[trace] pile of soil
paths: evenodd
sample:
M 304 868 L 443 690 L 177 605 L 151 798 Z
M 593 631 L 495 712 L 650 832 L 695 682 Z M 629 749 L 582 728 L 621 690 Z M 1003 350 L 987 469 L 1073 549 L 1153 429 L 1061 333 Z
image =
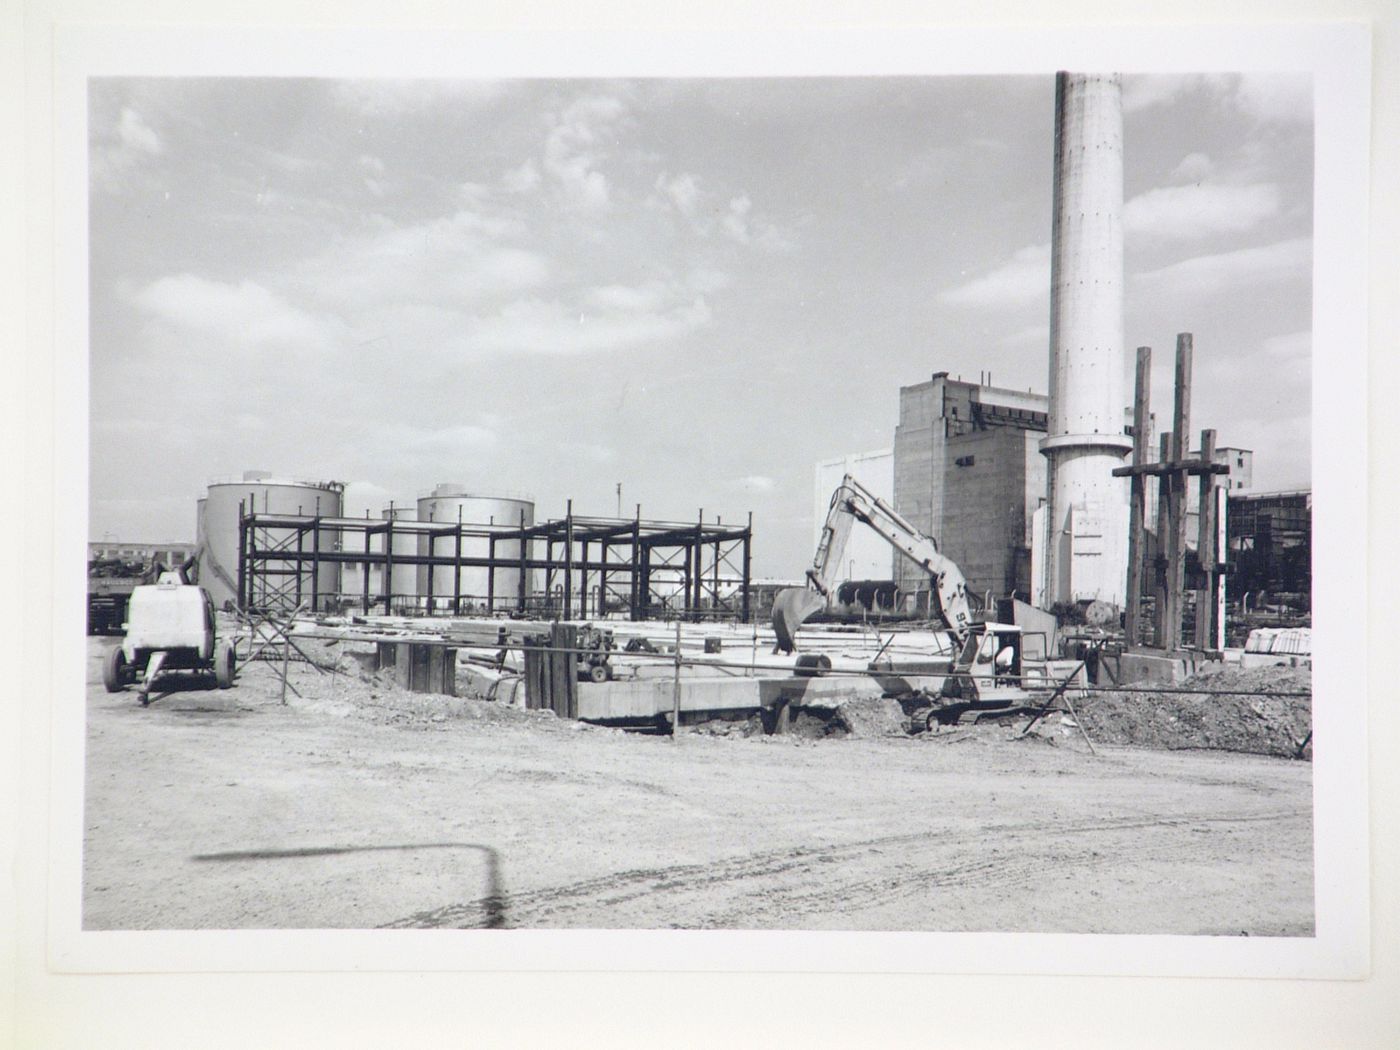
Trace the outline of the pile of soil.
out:
M 1209 665 L 1178 688 L 1210 691 L 1218 696 L 1148 691 L 1125 693 L 1096 693 L 1074 702 L 1083 726 L 1095 741 L 1165 749 L 1212 749 L 1311 760 L 1311 743 L 1304 744 L 1311 731 L 1311 674 L 1307 668 L 1271 667 L 1246 670 L 1222 665 Z M 1270 691 L 1310 694 L 1303 696 L 1269 696 Z
M 833 723 L 847 735 L 858 738 L 867 738 L 897 736 L 907 736 L 908 719 L 900 702 L 891 698 L 861 698 L 844 702 L 836 710 Z
M 586 725 L 562 721 L 550 710 L 528 710 L 505 703 L 468 697 L 404 691 L 393 679 L 391 670 L 369 671 L 359 660 L 327 658 L 322 664 L 323 654 L 311 647 L 302 647 L 324 670 L 319 674 L 303 661 L 290 666 L 290 682 L 297 692 L 287 691 L 288 705 L 332 715 L 357 718 L 378 723 L 427 727 L 447 722 L 473 722 L 566 730 Z M 262 660 L 240 665 L 236 685 L 250 695 L 269 700 L 281 696 L 280 668 Z
M 690 725 L 682 724 L 687 730 L 702 735 L 724 737 L 739 737 L 744 738 L 764 735 L 765 731 L 762 716 L 756 713 L 739 716 L 710 718 Z

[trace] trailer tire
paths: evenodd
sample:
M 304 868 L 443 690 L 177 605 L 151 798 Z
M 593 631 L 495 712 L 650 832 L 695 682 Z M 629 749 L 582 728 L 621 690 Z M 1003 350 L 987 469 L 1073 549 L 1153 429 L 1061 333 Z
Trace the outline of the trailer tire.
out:
M 232 686 L 234 678 L 236 659 L 233 647 L 227 643 L 221 643 L 216 650 L 215 659 L 215 676 L 218 689 L 227 689 Z
M 109 651 L 103 662 L 103 681 L 107 692 L 112 693 L 120 692 L 124 689 L 127 669 L 125 655 L 122 647 L 118 645 Z

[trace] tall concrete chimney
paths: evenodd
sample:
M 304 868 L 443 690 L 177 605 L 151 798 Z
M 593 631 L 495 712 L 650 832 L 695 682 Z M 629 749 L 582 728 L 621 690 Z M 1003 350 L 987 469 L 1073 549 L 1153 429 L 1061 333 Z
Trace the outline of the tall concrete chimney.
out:
M 1059 72 L 1056 79 L 1048 430 L 1039 447 L 1047 459 L 1047 498 L 1039 531 L 1041 605 L 1096 598 L 1122 608 L 1126 590 L 1127 490 L 1123 480 L 1111 475 L 1133 444 L 1125 433 L 1123 255 L 1123 162 L 1121 84 L 1118 76 Z

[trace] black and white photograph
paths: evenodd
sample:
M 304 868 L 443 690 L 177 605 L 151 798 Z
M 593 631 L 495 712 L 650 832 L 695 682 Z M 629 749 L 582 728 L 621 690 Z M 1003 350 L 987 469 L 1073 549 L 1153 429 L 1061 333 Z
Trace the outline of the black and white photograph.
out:
M 94 78 L 90 83 L 91 538 L 83 920 L 86 929 L 509 927 L 900 930 L 1306 936 L 1313 932 L 1310 631 L 1312 96 L 1307 74 L 1162 76 L 1064 72 L 1049 76 L 475 81 Z
M 1011 34 L 995 58 L 942 39 L 925 62 L 889 39 L 854 58 L 820 35 L 792 37 L 794 59 L 763 61 L 764 37 L 637 40 L 523 37 L 384 40 L 299 31 L 262 51 L 237 42 L 85 30 L 57 40 L 54 359 L 62 362 L 52 459 L 65 510 L 55 528 L 47 958 L 61 972 L 427 970 L 1039 974 L 1359 980 L 1368 972 L 1366 609 L 1366 364 L 1364 218 L 1367 77 L 1346 68 L 1359 37 L 1209 37 L 1199 63 L 1127 32 L 1087 44 Z

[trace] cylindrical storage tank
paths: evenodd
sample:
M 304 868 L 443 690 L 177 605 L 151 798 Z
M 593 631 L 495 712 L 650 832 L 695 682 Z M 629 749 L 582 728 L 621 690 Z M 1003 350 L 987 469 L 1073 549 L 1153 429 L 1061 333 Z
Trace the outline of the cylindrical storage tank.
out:
M 412 556 L 418 553 L 419 537 L 413 533 L 396 533 L 393 538 L 391 553 L 393 557 L 390 591 L 395 612 L 415 608 L 418 589 L 418 568 L 410 563 L 400 563 L 396 560 L 402 555 Z M 412 506 L 400 507 L 391 505 L 382 509 L 381 518 L 386 521 L 415 521 L 416 509 Z M 384 547 L 384 537 L 377 537 L 376 549 L 382 554 Z
M 239 479 L 216 479 L 209 484 L 203 504 L 203 542 L 200 550 L 199 577 L 217 606 L 238 601 L 240 504 L 245 512 L 334 518 L 343 516 L 343 483 L 287 478 L 260 471 L 248 471 Z M 250 600 L 254 606 L 290 610 L 299 601 L 323 610 L 341 590 L 340 566 L 334 561 L 301 563 L 300 576 L 272 574 L 295 569 L 297 562 L 273 560 L 264 565 L 273 572 L 261 573 L 251 588 Z M 323 528 L 317 533 L 307 532 L 302 539 L 302 553 L 335 551 L 337 532 Z M 259 533 L 258 544 L 263 550 L 286 544 L 289 550 L 296 551 L 295 530 L 273 528 Z
M 418 520 L 478 526 L 494 526 L 504 531 L 534 525 L 534 503 L 529 498 L 472 494 L 462 485 L 443 483 L 417 501 Z M 518 608 L 521 578 L 518 566 L 503 565 L 495 570 L 493 583 L 486 567 L 463 567 L 460 571 L 460 611 L 505 612 Z M 418 573 L 418 597 L 426 603 L 431 582 L 432 605 L 429 612 L 452 612 L 456 580 L 450 566 L 434 567 L 430 581 L 428 567 L 421 566 Z M 462 558 L 487 558 L 492 544 L 487 537 L 463 537 Z M 521 558 L 521 542 L 517 539 L 498 539 L 495 544 L 496 559 L 509 563 Z M 432 552 L 439 557 L 453 557 L 456 553 L 456 540 L 449 534 L 436 539 Z M 422 536 L 417 550 L 424 555 L 429 553 L 429 537 Z M 532 574 L 527 571 L 525 581 L 526 594 L 530 594 Z
M 207 545 L 206 507 L 207 499 L 201 496 L 196 502 L 195 550 L 196 560 L 196 575 L 198 576 L 202 567 L 204 559 L 204 551 Z

